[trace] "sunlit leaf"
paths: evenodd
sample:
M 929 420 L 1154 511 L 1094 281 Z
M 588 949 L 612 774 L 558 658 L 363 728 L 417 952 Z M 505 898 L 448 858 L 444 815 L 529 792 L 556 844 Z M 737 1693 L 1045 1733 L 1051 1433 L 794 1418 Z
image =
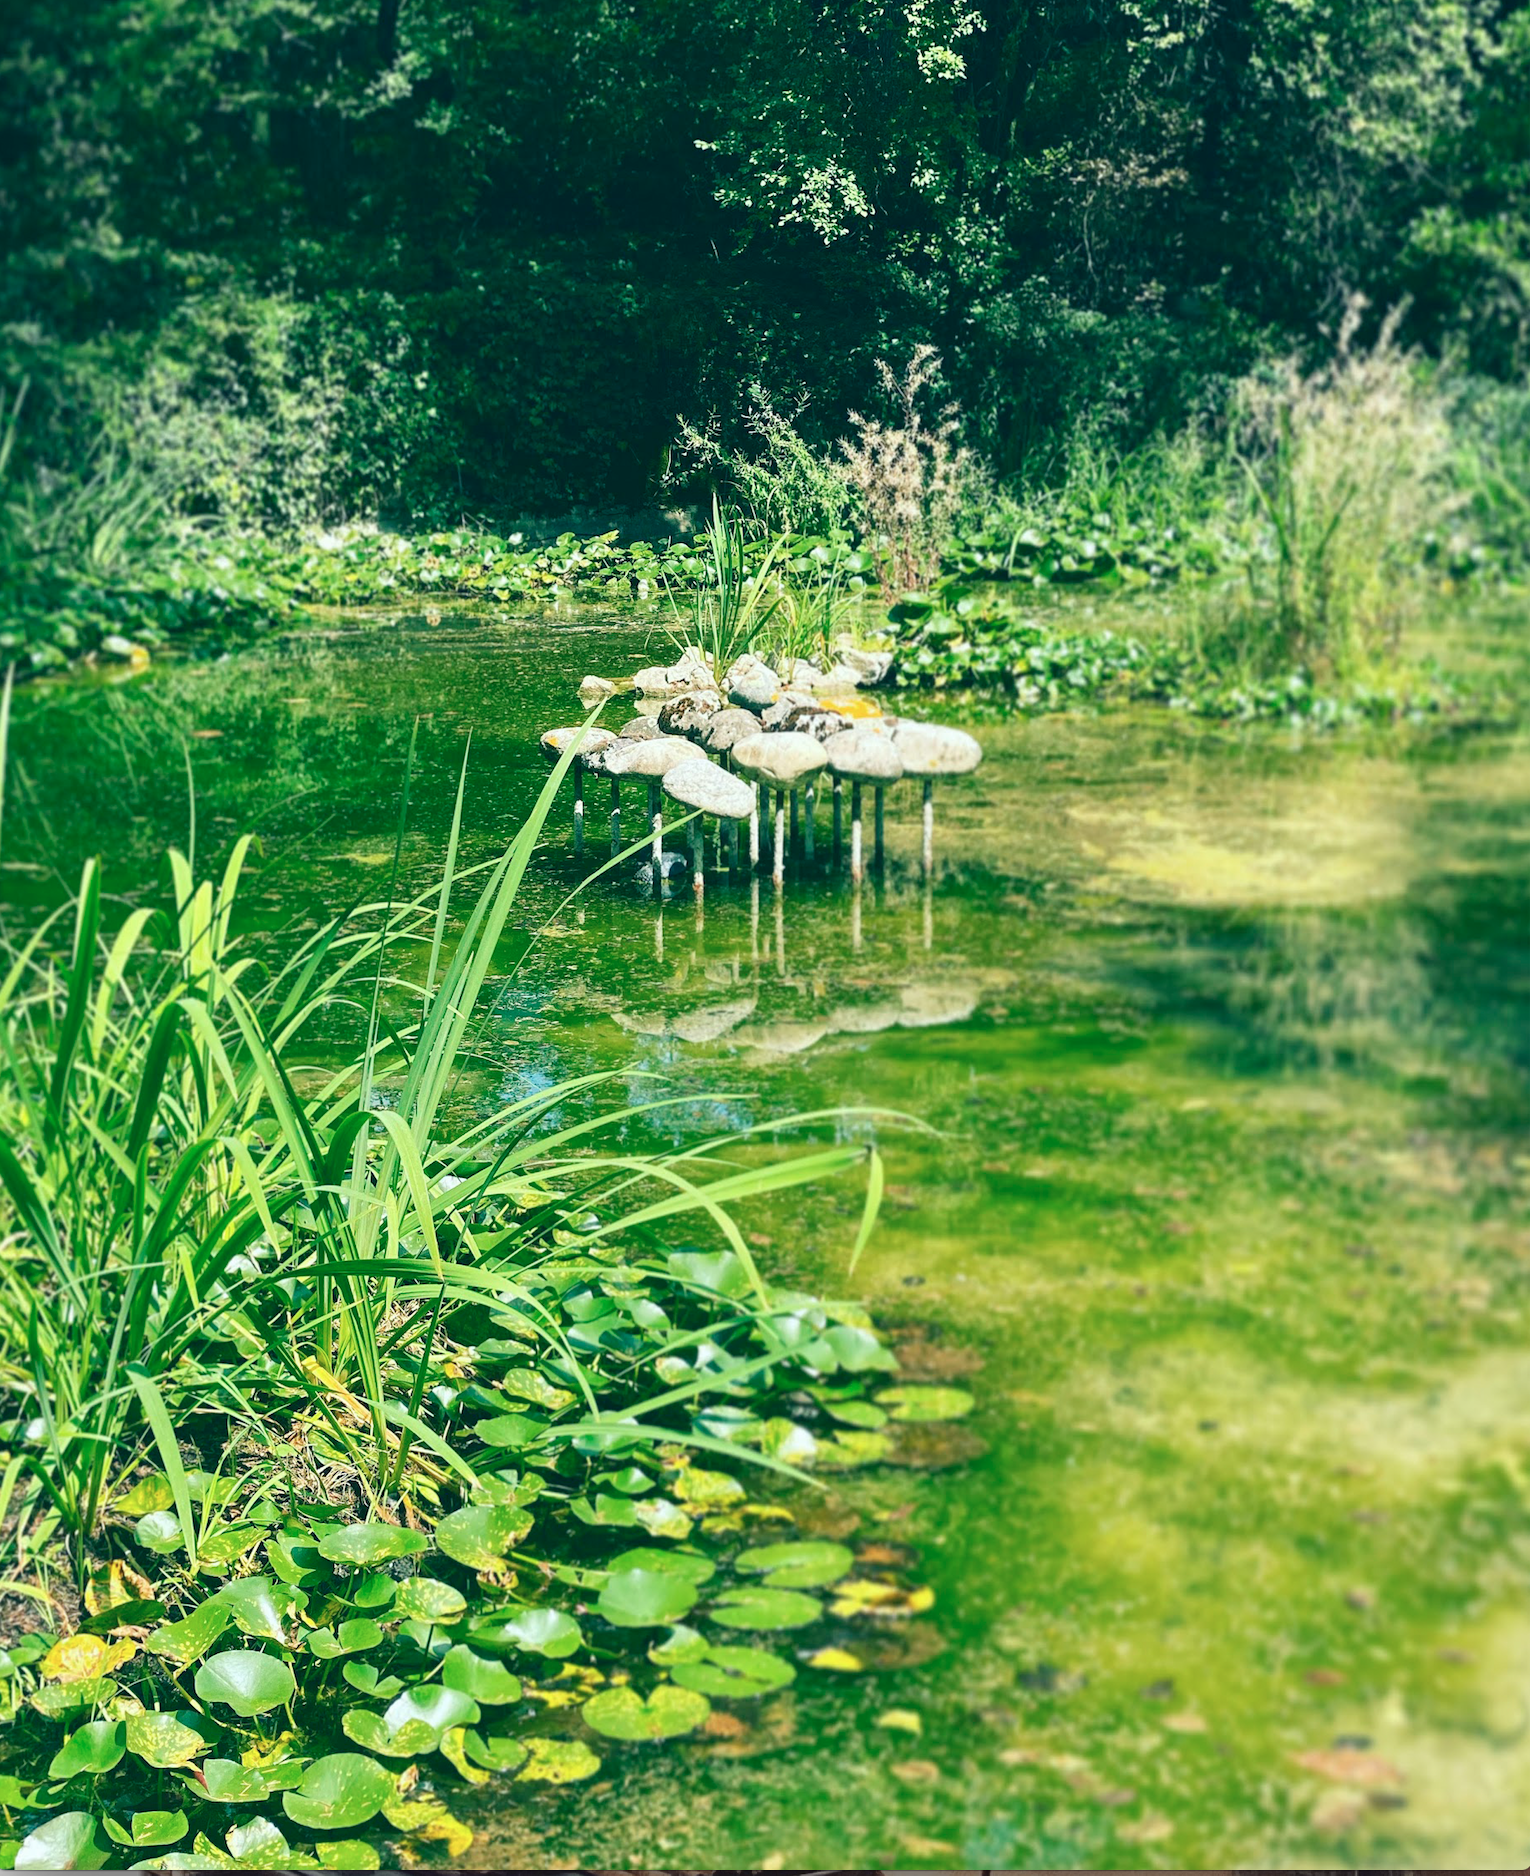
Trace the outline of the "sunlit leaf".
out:
M 703 1659 L 679 1662 L 671 1669 L 676 1684 L 714 1698 L 752 1698 L 792 1683 L 797 1672 L 791 1663 L 766 1651 L 745 1647 L 715 1647 L 707 1649 Z
M 628 1685 L 602 1690 L 583 1705 L 582 1714 L 589 1727 L 605 1736 L 626 1740 L 654 1740 L 682 1736 L 703 1724 L 711 1712 L 710 1704 L 703 1694 L 682 1686 L 660 1684 L 646 1700 Z
M 290 1820 L 306 1828 L 330 1830 L 353 1828 L 375 1817 L 394 1792 L 394 1776 L 374 1760 L 361 1754 L 337 1753 L 321 1758 L 308 1767 L 298 1787 L 283 1794 L 283 1808 Z

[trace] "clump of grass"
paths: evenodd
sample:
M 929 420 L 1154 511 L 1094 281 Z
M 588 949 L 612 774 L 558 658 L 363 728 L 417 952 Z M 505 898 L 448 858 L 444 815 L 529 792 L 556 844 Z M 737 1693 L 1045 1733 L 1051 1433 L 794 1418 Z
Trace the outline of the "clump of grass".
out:
M 841 444 L 850 483 L 858 497 L 863 526 L 881 553 L 884 585 L 892 592 L 925 592 L 940 572 L 941 556 L 975 472 L 974 458 L 958 441 L 959 413 L 954 403 L 943 406 L 932 423 L 926 421 L 920 401 L 938 379 L 942 360 L 933 345 L 917 345 L 900 379 L 885 361 L 877 361 L 882 385 L 896 408 L 898 421 L 886 424 L 851 411 L 849 420 L 856 435 Z
M 706 659 L 719 686 L 730 665 L 761 638 L 782 605 L 781 563 L 789 551 L 789 539 L 749 530 L 739 514 L 723 511 L 714 495 L 710 519 L 703 532 L 700 551 L 691 561 L 692 580 L 684 607 L 667 583 L 673 617 L 683 623 L 670 634 L 677 648 L 697 647 Z
M 1359 339 L 1366 301 L 1356 294 L 1347 302 L 1330 360 L 1309 370 L 1293 357 L 1242 379 L 1234 397 L 1230 448 L 1262 528 L 1244 559 L 1251 611 L 1236 609 L 1233 628 L 1264 661 L 1287 666 L 1301 662 L 1342 675 L 1358 675 L 1397 645 L 1410 610 L 1422 545 L 1450 504 L 1444 477 L 1453 445 L 1445 404 L 1418 356 L 1397 341 L 1404 307 L 1393 308 L 1368 346 Z

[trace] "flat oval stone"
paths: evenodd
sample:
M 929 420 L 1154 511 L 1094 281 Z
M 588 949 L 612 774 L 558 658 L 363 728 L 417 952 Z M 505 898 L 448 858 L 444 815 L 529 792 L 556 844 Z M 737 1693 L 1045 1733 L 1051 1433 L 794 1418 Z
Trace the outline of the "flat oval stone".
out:
M 892 738 L 907 774 L 925 776 L 960 775 L 975 771 L 982 759 L 982 748 L 974 738 L 962 731 L 946 726 L 916 723 L 905 720 L 898 725 Z
M 617 740 L 613 732 L 595 727 L 569 726 L 554 729 L 544 733 L 540 740 L 541 751 L 550 763 L 555 763 L 571 745 L 577 742 L 579 746 L 579 758 L 585 767 L 599 766 L 590 761 Z
M 850 779 L 883 784 L 897 781 L 904 774 L 904 764 L 894 736 L 879 728 L 861 725 L 834 735 L 825 742 L 824 749 L 829 764 L 835 773 Z
M 605 769 L 608 774 L 620 777 L 630 775 L 652 778 L 663 777 L 675 764 L 701 758 L 701 754 L 696 745 L 680 738 L 660 736 L 632 742 L 627 747 L 613 749 L 605 753 Z
M 679 762 L 665 773 L 662 784 L 665 794 L 682 805 L 724 818 L 737 820 L 747 818 L 754 808 L 754 791 L 747 783 L 707 759 Z
M 793 732 L 763 732 L 743 739 L 733 746 L 732 754 L 735 764 L 741 771 L 781 787 L 791 787 L 824 767 L 826 762 L 823 746 L 813 737 Z
M 697 736 L 705 727 L 708 721 L 723 708 L 723 699 L 718 691 L 696 690 L 668 701 L 661 707 L 658 717 L 659 728 L 666 734 Z
M 618 740 L 625 741 L 634 741 L 652 739 L 665 734 L 659 729 L 656 719 L 650 716 L 640 715 L 631 719 L 617 732 Z
M 729 750 L 745 736 L 759 733 L 761 729 L 760 719 L 751 711 L 740 707 L 727 707 L 710 717 L 701 731 L 699 739 L 706 749 L 714 753 L 722 753 Z

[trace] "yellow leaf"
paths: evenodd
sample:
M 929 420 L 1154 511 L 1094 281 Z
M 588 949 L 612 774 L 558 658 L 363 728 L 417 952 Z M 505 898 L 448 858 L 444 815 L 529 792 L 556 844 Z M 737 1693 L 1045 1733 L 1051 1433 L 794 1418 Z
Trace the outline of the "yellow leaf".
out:
M 923 1726 L 921 1715 L 910 1709 L 892 1708 L 886 1710 L 877 1717 L 875 1723 L 878 1728 L 905 1732 L 917 1736 L 922 1736 Z
M 137 1645 L 129 1639 L 109 1644 L 98 1636 L 77 1634 L 55 1643 L 41 1663 L 43 1678 L 69 1683 L 100 1678 L 133 1658 L 137 1652 Z
M 850 1673 L 863 1671 L 863 1664 L 860 1659 L 847 1651 L 836 1647 L 823 1647 L 807 1658 L 807 1665 L 827 1670 Z
M 934 1606 L 935 1598 L 934 1589 L 928 1586 L 922 1586 L 909 1593 L 906 1606 L 910 1614 L 921 1613 Z

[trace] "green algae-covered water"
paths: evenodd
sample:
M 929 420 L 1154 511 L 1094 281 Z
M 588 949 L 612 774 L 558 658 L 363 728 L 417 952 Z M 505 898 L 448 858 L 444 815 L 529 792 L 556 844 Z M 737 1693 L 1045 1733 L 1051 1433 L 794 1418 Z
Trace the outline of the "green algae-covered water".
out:
M 559 911 L 580 874 L 560 815 L 525 913 L 548 932 L 496 1012 L 494 1099 L 599 1067 L 645 1072 L 631 1090 L 694 1093 L 672 1132 L 832 1105 L 900 1110 L 921 1124 L 878 1123 L 890 1179 L 883 1224 L 852 1279 L 844 1270 L 856 1218 L 849 1190 L 745 1217 L 766 1265 L 863 1293 L 897 1336 L 907 1377 L 971 1388 L 977 1412 L 907 1443 L 900 1462 L 797 1498 L 803 1530 L 845 1536 L 874 1561 L 909 1564 L 935 1594 L 927 1613 L 865 1623 L 860 1672 L 815 1671 L 696 1744 L 608 1749 L 600 1783 L 527 1799 L 520 1788 L 461 1802 L 481 1833 L 469 1861 L 487 1866 L 1523 1866 L 1530 1840 L 1530 739 L 1516 732 L 1360 732 L 1321 739 L 1195 723 L 1159 711 L 983 723 L 984 769 L 939 793 L 938 877 L 920 889 L 914 801 L 892 798 L 888 871 L 855 904 L 828 871 L 773 896 L 714 879 L 702 918 L 609 877 Z M 465 736 L 472 734 L 463 859 L 502 843 L 543 780 L 536 733 L 570 718 L 583 672 L 623 673 L 661 649 L 653 622 L 586 609 L 495 620 L 347 619 L 213 663 L 166 664 L 131 682 L 41 686 L 18 701 L 2 880 L 11 908 L 51 903 L 93 850 L 124 897 L 154 892 L 163 847 L 189 839 L 188 761 L 201 867 L 247 827 L 262 835 L 245 916 L 267 931 L 380 895 L 391 863 L 407 743 L 420 719 L 404 870 L 423 886 L 443 850 Z

